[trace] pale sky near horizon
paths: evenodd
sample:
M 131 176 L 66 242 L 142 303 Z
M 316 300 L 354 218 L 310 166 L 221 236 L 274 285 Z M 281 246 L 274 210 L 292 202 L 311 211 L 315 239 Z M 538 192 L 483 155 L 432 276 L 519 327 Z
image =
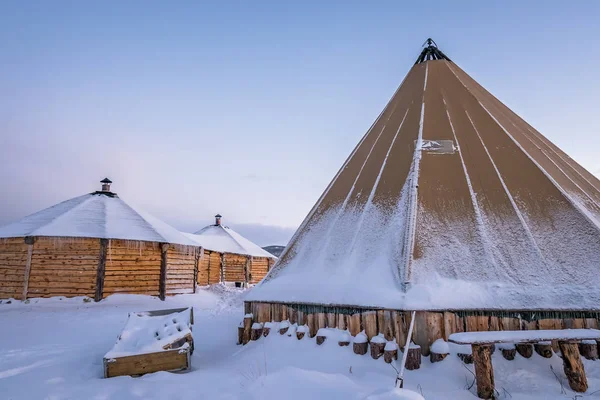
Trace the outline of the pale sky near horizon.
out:
M 596 176 L 600 176 L 600 123 L 597 117 L 600 102 L 599 53 L 593 50 L 600 33 L 600 1 L 497 1 L 362 2 L 356 1 L 257 2 L 69 1 L 4 1 L 0 2 L 0 176 L 4 188 L 0 197 L 0 225 L 72 197 L 98 189 L 100 179 L 109 176 L 118 195 L 183 230 L 194 231 L 211 222 L 214 213 L 224 214 L 224 221 L 260 244 L 285 244 L 412 66 L 426 38 L 431 36 L 448 56 L 487 89 Z

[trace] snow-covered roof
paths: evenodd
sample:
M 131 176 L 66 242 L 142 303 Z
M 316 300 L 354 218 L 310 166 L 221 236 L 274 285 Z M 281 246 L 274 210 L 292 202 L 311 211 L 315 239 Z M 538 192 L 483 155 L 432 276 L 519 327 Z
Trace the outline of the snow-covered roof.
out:
M 197 246 L 196 243 L 168 224 L 138 209 L 134 209 L 119 197 L 111 193 L 95 192 L 70 199 L 23 218 L 13 223 L 0 227 L 0 238 L 34 236 L 102 238 L 171 243 L 175 244 Z
M 298 230 L 272 270 L 248 295 L 247 300 L 356 306 L 414 310 L 481 309 L 553 310 L 566 309 L 600 310 L 600 291 L 597 286 L 597 275 L 600 265 L 600 181 L 500 102 L 451 61 L 435 60 L 414 65 L 386 107 L 352 153 Z
M 221 225 L 209 225 L 200 230 L 195 233 L 182 233 L 190 239 L 194 241 L 199 245 L 208 250 L 224 253 L 230 253 L 253 256 L 254 257 L 266 257 L 275 259 L 276 257 L 264 250 L 262 248 L 228 227 Z

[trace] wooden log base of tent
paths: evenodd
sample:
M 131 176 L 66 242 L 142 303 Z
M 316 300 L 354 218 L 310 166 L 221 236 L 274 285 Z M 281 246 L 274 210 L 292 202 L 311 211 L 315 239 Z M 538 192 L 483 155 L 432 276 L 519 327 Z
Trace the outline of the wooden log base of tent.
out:
M 238 327 L 238 340 L 237 344 L 240 345 L 245 344 L 243 343 L 244 329 L 243 323 L 242 321 L 241 326 Z
M 340 347 L 344 347 L 349 346 L 350 342 L 351 341 L 341 340 L 337 342 Z
M 501 352 L 503 356 L 506 360 L 514 360 L 514 359 L 516 355 L 516 348 L 512 348 L 514 349 L 502 349 Z
M 248 343 L 250 341 L 252 328 L 252 321 L 253 317 L 252 314 L 246 314 L 246 315 L 243 321 L 243 329 L 242 344 L 244 345 Z
M 316 340 L 317 345 L 322 345 L 325 341 L 327 337 L 325 336 L 323 336 L 317 335 Z
M 449 354 L 442 354 L 438 353 L 430 352 L 430 362 L 433 363 L 439 362 L 444 360 L 448 355 Z
M 474 362 L 472 354 L 461 353 L 457 353 L 457 356 L 466 364 L 471 364 Z
M 536 353 L 545 358 L 551 358 L 553 354 L 552 344 L 549 342 L 540 342 L 534 344 L 534 349 Z
M 257 340 L 262 336 L 263 326 L 261 323 L 254 323 L 252 326 L 251 333 L 251 337 L 249 338 L 253 341 L 255 341 Z
M 371 341 L 370 344 L 370 350 L 371 356 L 373 359 L 377 359 L 381 357 L 384 353 L 385 345 L 386 345 L 385 341 L 383 342 L 375 341 Z
M 287 327 L 280 328 L 279 332 L 281 336 L 282 335 L 283 335 L 287 333 L 289 329 L 289 326 L 285 326 Z
M 360 355 L 364 355 L 367 353 L 368 349 L 368 342 L 364 341 L 366 342 L 354 342 L 353 345 L 353 350 L 355 354 Z
M 521 356 L 525 358 L 529 358 L 532 356 L 533 352 L 533 346 L 530 344 L 517 344 L 516 346 L 516 350 Z
M 583 364 L 582 363 L 577 343 L 571 342 L 560 341 L 559 344 L 560 349 L 563 356 L 563 363 L 565 375 L 567 376 L 571 389 L 577 392 L 583 392 L 587 391 L 588 385 Z
M 384 350 L 384 361 L 389 364 L 393 361 L 398 359 L 398 350 L 397 348 L 395 349 Z
M 597 342 L 593 341 L 582 341 L 579 345 L 579 350 L 581 355 L 585 358 L 589 360 L 596 360 L 599 358 Z
M 408 351 L 406 363 L 406 370 L 416 370 L 420 368 L 421 364 L 421 350 L 420 346 L 416 345 L 410 345 Z M 407 351 L 406 348 L 405 346 L 405 351 Z
M 264 337 L 266 337 L 270 334 L 271 328 L 269 326 L 265 326 L 262 333 Z

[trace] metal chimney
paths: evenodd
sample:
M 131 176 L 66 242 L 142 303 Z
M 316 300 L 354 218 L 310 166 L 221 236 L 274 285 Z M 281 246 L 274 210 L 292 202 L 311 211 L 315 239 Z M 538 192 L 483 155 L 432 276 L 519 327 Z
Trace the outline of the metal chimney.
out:
M 220 226 L 221 224 L 221 220 L 222 216 L 220 214 L 216 214 L 218 215 L 215 215 L 215 224 L 216 226 Z
M 112 181 L 107 178 L 105 178 L 99 182 L 103 183 L 102 184 L 102 188 L 101 191 L 104 192 L 110 192 L 110 186 L 112 183 Z

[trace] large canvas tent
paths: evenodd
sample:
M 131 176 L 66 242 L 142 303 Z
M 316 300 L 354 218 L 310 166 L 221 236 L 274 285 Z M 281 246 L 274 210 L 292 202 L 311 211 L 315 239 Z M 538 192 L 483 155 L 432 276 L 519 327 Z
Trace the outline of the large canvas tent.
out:
M 111 180 L 103 179 L 101 190 L 70 199 L 0 228 L 0 298 L 17 298 L 63 296 L 89 296 L 99 300 L 113 293 L 127 293 L 157 295 L 163 298 L 166 294 L 187 293 L 194 292 L 198 261 L 201 251 L 200 246 L 166 223 L 131 206 L 110 190 Z
M 218 213 L 215 217 L 215 224 L 209 225 L 194 233 L 183 233 L 190 239 L 203 248 L 204 252 L 199 264 L 197 279 L 198 285 L 207 285 L 222 282 L 236 283 L 238 285 L 245 285 L 258 283 L 267 274 L 277 258 L 231 228 L 222 224 L 222 216 Z
M 376 310 L 389 312 L 400 328 L 406 324 L 407 311 L 419 310 L 415 338 L 426 354 L 429 342 L 460 330 L 484 330 L 585 325 L 596 326 L 600 301 L 598 274 L 600 267 L 600 181 L 483 88 L 429 41 L 396 92 L 307 216 L 270 273 L 247 297 L 247 309 L 260 319 L 279 318 L 281 306 L 308 315 L 315 313 L 336 313 L 347 316 Z

